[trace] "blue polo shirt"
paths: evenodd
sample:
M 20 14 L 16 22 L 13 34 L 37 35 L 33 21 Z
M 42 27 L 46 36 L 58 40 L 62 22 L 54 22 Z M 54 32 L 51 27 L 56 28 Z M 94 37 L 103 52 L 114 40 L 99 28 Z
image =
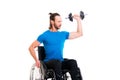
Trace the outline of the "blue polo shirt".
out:
M 63 53 L 64 43 L 67 38 L 68 40 L 69 34 L 69 32 L 63 31 L 51 32 L 53 31 L 48 30 L 46 31 L 42 34 L 38 36 L 37 41 L 40 41 L 38 42 L 43 43 L 45 49 L 45 53 L 46 57 L 45 57 L 44 61 L 48 61 L 53 59 L 57 59 L 58 60 L 63 61 Z

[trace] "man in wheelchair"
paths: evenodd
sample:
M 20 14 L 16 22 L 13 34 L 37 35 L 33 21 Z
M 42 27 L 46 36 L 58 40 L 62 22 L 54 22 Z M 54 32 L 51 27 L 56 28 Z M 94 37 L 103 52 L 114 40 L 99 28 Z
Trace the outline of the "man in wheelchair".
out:
M 44 45 L 45 53 L 45 57 L 43 61 L 47 67 L 49 69 L 53 69 L 55 73 L 56 79 L 57 80 L 63 80 L 62 77 L 62 72 L 64 71 L 61 71 L 66 69 L 70 71 L 69 72 L 71 76 L 72 80 L 82 80 L 82 77 L 76 61 L 77 60 L 71 59 L 65 59 L 63 58 L 63 54 L 64 44 L 65 40 L 70 39 L 74 39 L 79 37 L 83 35 L 82 30 L 81 20 L 79 15 L 73 15 L 73 17 L 77 22 L 77 31 L 75 32 L 59 31 L 57 31 L 61 28 L 62 20 L 60 14 L 56 13 L 50 13 L 50 24 L 49 29 L 44 32 L 38 36 L 38 38 L 30 45 L 29 49 L 30 53 L 34 59 L 36 63 L 36 66 L 39 67 L 41 66 L 41 62 L 40 61 L 37 57 L 34 49 L 37 47 L 39 47 L 41 44 L 42 42 Z

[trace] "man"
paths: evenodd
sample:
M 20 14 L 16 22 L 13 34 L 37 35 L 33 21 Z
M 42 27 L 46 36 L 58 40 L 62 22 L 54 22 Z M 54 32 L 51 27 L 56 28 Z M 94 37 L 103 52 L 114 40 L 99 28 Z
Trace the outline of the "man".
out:
M 56 79 L 58 80 L 62 80 L 61 75 L 62 77 L 62 71 L 60 70 L 65 69 L 69 69 L 70 71 L 70 75 L 71 73 L 72 80 L 82 80 L 82 78 L 80 72 L 79 73 L 78 68 L 76 60 L 72 59 L 68 60 L 64 60 L 63 57 L 63 52 L 64 44 L 65 40 L 70 39 L 74 39 L 79 37 L 83 35 L 82 29 L 81 20 L 79 15 L 73 15 L 73 17 L 77 22 L 77 28 L 76 32 L 59 31 L 57 31 L 61 28 L 62 22 L 62 20 L 60 14 L 56 13 L 50 13 L 50 23 L 49 30 L 46 30 L 43 34 L 39 35 L 37 39 L 30 45 L 29 50 L 36 63 L 36 66 L 39 67 L 40 67 L 40 62 L 38 58 L 36 57 L 34 49 L 34 48 L 38 47 L 42 42 L 44 44 L 45 52 L 46 57 L 45 57 L 44 61 L 47 67 L 50 68 L 54 69 L 56 75 Z

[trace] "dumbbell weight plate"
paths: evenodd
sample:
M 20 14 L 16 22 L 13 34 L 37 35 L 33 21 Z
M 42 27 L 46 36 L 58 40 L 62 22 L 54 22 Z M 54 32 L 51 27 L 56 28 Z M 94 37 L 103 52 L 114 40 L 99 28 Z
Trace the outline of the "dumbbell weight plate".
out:
M 80 18 L 83 20 L 85 16 L 83 11 L 80 11 Z
M 68 17 L 70 21 L 73 21 L 72 13 L 70 13 Z

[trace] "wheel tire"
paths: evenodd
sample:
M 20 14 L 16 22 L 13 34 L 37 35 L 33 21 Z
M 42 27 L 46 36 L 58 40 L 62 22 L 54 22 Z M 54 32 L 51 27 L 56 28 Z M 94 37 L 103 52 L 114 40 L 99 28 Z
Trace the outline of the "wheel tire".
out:
M 40 68 L 37 68 L 35 64 L 33 64 L 30 71 L 30 80 L 44 80 L 45 75 L 45 71 L 43 65 L 40 66 Z

